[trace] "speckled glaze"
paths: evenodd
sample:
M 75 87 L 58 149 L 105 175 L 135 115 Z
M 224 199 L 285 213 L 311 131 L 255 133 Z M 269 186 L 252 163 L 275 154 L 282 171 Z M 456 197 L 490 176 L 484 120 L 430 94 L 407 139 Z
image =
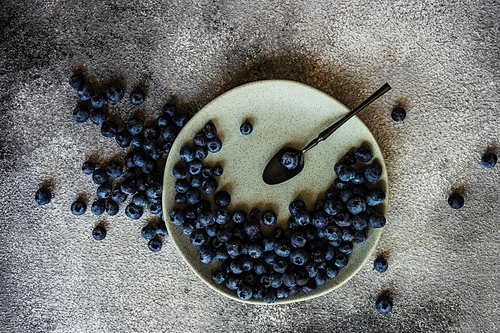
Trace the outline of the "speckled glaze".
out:
M 219 190 L 227 190 L 233 199 L 228 207 L 230 211 L 240 208 L 248 211 L 254 207 L 261 210 L 272 209 L 278 214 L 278 226 L 287 229 L 288 205 L 295 198 L 303 199 L 308 207 L 312 207 L 317 199 L 322 197 L 335 178 L 334 164 L 347 152 L 362 144 L 371 148 L 375 158 L 383 168 L 382 178 L 374 185 L 384 188 L 388 198 L 377 210 L 383 214 L 387 212 L 389 194 L 386 168 L 381 152 L 373 136 L 367 128 L 357 117 L 353 117 L 330 137 L 305 154 L 305 165 L 303 171 L 293 179 L 277 185 L 266 185 L 262 179 L 262 173 L 269 160 L 281 148 L 288 145 L 301 149 L 323 130 L 347 113 L 348 109 L 336 100 L 320 91 L 300 83 L 281 80 L 269 80 L 246 84 L 225 93 L 208 104 L 193 117 L 179 134 L 172 148 L 165 167 L 163 197 L 163 207 L 167 227 L 174 244 L 194 272 L 211 288 L 233 299 L 240 301 L 235 292 L 212 282 L 211 273 L 222 265 L 215 261 L 207 265 L 198 260 L 198 248 L 192 246 L 187 235 L 181 234 L 179 227 L 170 222 L 168 214 L 174 206 L 175 180 L 171 171 L 173 166 L 180 161 L 179 150 L 184 143 L 191 142 L 196 133 L 209 121 L 214 122 L 224 146 L 220 152 L 210 155 L 202 162 L 210 166 L 223 165 L 224 171 L 219 180 Z M 318 297 L 337 288 L 350 279 L 366 262 L 372 254 L 383 230 L 368 228 L 368 240 L 362 245 L 355 244 L 347 266 L 339 271 L 338 276 L 319 287 L 311 295 L 300 292 L 283 300 L 277 300 L 274 304 L 290 303 Z M 241 134 L 239 128 L 246 119 L 253 123 L 253 131 L 248 137 Z M 264 234 L 270 233 L 274 227 L 261 226 Z M 253 299 L 244 303 L 267 304 L 261 300 Z

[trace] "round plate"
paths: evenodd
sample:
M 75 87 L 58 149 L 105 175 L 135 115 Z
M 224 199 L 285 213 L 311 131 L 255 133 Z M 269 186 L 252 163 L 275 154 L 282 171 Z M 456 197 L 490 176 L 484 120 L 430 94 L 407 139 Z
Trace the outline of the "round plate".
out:
M 168 216 L 175 204 L 175 179 L 172 173 L 173 166 L 180 161 L 179 154 L 180 148 L 187 143 L 193 144 L 193 138 L 209 120 L 215 124 L 223 144 L 221 152 L 211 153 L 202 163 L 209 166 L 222 165 L 225 172 L 218 178 L 219 190 L 227 190 L 231 195 L 231 202 L 227 210 L 244 209 L 247 213 L 253 208 L 274 210 L 278 216 L 278 225 L 287 230 L 287 220 L 290 215 L 288 208 L 289 203 L 296 198 L 302 199 L 311 210 L 316 200 L 323 197 L 335 178 L 334 165 L 344 154 L 362 144 L 371 148 L 376 161 L 383 167 L 382 177 L 377 183 L 368 185 L 382 187 L 388 198 L 388 184 L 384 161 L 380 150 L 373 136 L 364 124 L 355 116 L 327 139 L 305 154 L 305 167 L 299 175 L 281 184 L 267 185 L 262 179 L 262 173 L 268 162 L 278 150 L 287 145 L 300 149 L 316 138 L 319 133 L 350 111 L 336 100 L 320 91 L 300 83 L 281 80 L 270 80 L 246 84 L 225 93 L 208 104 L 193 117 L 180 132 L 171 149 L 165 168 L 163 194 L 163 209 L 168 230 L 173 242 L 190 267 L 208 286 L 229 297 L 240 301 L 235 292 L 213 282 L 211 276 L 212 272 L 221 267 L 221 263 L 215 260 L 208 264 L 201 263 L 198 258 L 198 248 L 191 245 L 189 236 L 181 233 L 180 227 L 172 224 Z M 368 239 L 363 245 L 355 244 L 346 267 L 339 270 L 339 274 L 308 295 L 302 292 L 277 301 L 273 304 L 294 302 L 313 298 L 331 291 L 349 280 L 366 262 L 374 250 L 383 230 L 368 227 Z M 253 132 L 247 136 L 240 134 L 240 125 L 247 119 L 253 124 Z M 387 211 L 388 199 L 377 208 L 378 212 L 385 215 Z M 264 234 L 271 234 L 273 227 L 261 225 Z M 260 300 L 252 299 L 248 303 L 267 304 Z M 212 195 L 209 199 L 213 205 Z

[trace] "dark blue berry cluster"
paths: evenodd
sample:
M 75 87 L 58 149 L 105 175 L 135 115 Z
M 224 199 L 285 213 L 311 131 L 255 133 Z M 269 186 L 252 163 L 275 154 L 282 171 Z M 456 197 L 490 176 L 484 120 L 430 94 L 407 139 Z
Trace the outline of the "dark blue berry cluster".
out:
M 207 142 L 206 127 L 194 137 L 195 147 L 185 144 L 180 150 L 181 162 L 175 165 L 172 171 L 176 181 L 176 205 L 169 213 L 170 221 L 181 228 L 181 232 L 189 236 L 191 244 L 199 248 L 198 257 L 201 262 L 207 264 L 214 260 L 221 261 L 221 267 L 212 273 L 214 283 L 224 285 L 242 300 L 257 299 L 270 303 L 300 292 L 310 293 L 338 274 L 339 270 L 348 265 L 349 256 L 355 244 L 364 244 L 367 238 L 367 227 L 378 228 L 385 226 L 385 217 L 376 211 L 377 207 L 385 201 L 385 192 L 377 187 L 368 188 L 362 183 L 379 180 L 383 171 L 376 161 L 360 172 L 353 168 L 356 162 L 369 163 L 372 159 L 371 149 L 361 146 L 353 153 L 349 153 L 335 166 L 337 174 L 347 175 L 346 170 L 351 172 L 351 177 L 343 176 L 343 181 L 338 178 L 313 207 L 306 207 L 304 201 L 297 199 L 289 204 L 288 230 L 275 226 L 278 217 L 271 209 L 263 212 L 255 208 L 248 212 L 240 209 L 229 211 L 227 207 L 231 200 L 230 194 L 225 191 L 218 190 L 218 181 L 202 162 L 206 155 L 197 155 L 196 150 Z M 261 225 L 274 226 L 271 234 L 265 236 Z M 207 200 L 209 195 L 214 195 L 215 207 Z M 211 126 L 211 132 L 216 133 L 216 128 Z
M 82 167 L 83 174 L 91 175 L 94 183 L 98 185 L 96 193 L 98 199 L 93 202 L 89 210 L 95 215 L 105 214 L 114 215 L 118 214 L 120 204 L 127 204 L 124 210 L 126 216 L 132 219 L 138 219 L 142 217 L 146 209 L 152 214 L 159 214 L 163 212 L 161 207 L 162 195 L 162 185 L 163 181 L 162 172 L 165 162 L 162 158 L 167 155 L 178 133 L 188 120 L 188 115 L 184 112 L 177 110 L 175 105 L 168 103 L 164 106 L 161 114 L 154 123 L 145 122 L 137 117 L 132 117 L 122 126 L 108 118 L 105 107 L 110 103 L 120 103 L 124 97 L 124 89 L 119 85 L 113 84 L 101 89 L 94 86 L 82 75 L 77 74 L 69 78 L 69 83 L 77 92 L 78 97 L 81 101 L 73 111 L 73 117 L 76 122 L 82 123 L 88 120 L 99 126 L 103 137 L 114 138 L 120 147 L 129 149 L 124 158 L 124 163 L 113 161 L 104 166 L 98 166 L 91 161 L 85 162 Z M 155 253 L 162 248 L 162 237 L 168 235 L 162 213 L 162 221 L 147 225 L 142 233 L 143 237 L 149 240 L 149 249 Z M 146 97 L 143 89 L 136 87 L 131 93 L 128 99 L 131 104 L 137 106 L 142 104 Z M 70 208 L 74 215 L 83 215 L 87 209 L 86 203 L 81 200 L 76 200 Z M 107 234 L 101 225 L 93 231 L 94 238 L 100 240 Z M 212 128 L 206 128 L 209 133 Z

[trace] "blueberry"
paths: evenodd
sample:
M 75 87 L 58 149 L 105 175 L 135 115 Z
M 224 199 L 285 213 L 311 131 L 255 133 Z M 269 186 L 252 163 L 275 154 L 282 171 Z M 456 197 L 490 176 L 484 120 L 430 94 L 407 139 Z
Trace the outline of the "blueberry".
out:
M 141 235 L 145 240 L 149 240 L 154 237 L 155 233 L 155 229 L 153 225 L 151 224 L 147 224 L 146 227 L 145 225 L 141 231 Z
M 111 197 L 112 189 L 111 185 L 108 183 L 103 183 L 105 184 L 101 184 L 97 189 L 96 193 L 98 198 L 103 199 L 107 199 Z
M 119 204 L 125 202 L 127 198 L 127 194 L 123 193 L 120 188 L 121 187 L 118 187 L 114 188 L 111 194 L 111 199 L 115 202 Z
M 203 178 L 209 178 L 213 176 L 213 169 L 209 167 L 203 167 L 201 171 L 201 174 Z
M 274 249 L 276 254 L 281 257 L 287 257 L 290 255 L 291 251 L 291 245 L 290 245 L 288 240 L 282 238 L 275 241 L 275 249 Z
M 132 117 L 127 123 L 126 127 L 129 133 L 134 136 L 137 135 L 142 132 L 143 127 L 142 122 L 136 117 Z
M 161 130 L 155 125 L 148 125 L 143 128 L 143 136 L 147 139 L 151 139 L 155 140 L 159 138 L 160 136 Z
M 492 168 L 496 165 L 497 161 L 497 155 L 493 153 L 485 153 L 482 158 L 481 160 L 481 164 L 485 167 L 488 168 Z
M 213 174 L 216 176 L 222 176 L 223 172 L 223 167 L 219 165 L 216 165 L 213 169 Z
M 215 257 L 216 253 L 214 248 L 212 246 L 206 245 L 202 245 L 204 246 L 201 246 L 198 253 L 198 257 L 201 262 L 205 264 L 209 264 Z
M 364 230 L 356 230 L 354 234 L 354 237 L 353 242 L 357 244 L 363 244 L 365 243 L 367 238 L 366 231 Z
M 326 283 L 327 277 L 326 271 L 323 269 L 319 270 L 315 278 L 316 285 L 319 286 L 323 285 Z
M 187 235 L 191 235 L 194 230 L 196 229 L 195 226 L 195 221 L 191 219 L 187 219 L 179 226 L 181 227 L 181 231 L 182 233 Z
M 141 133 L 138 134 L 133 136 L 132 135 L 131 144 L 135 147 L 142 147 L 143 143 L 145 140 Z
M 84 76 L 80 74 L 75 74 L 69 78 L 69 83 L 71 87 L 77 90 L 79 89 L 79 87 L 83 85 L 85 81 Z
M 339 193 L 338 189 L 334 188 L 336 187 L 331 186 L 325 191 L 325 195 L 326 199 L 333 200 L 338 199 Z M 315 209 L 318 210 L 322 210 L 320 209 Z
M 368 223 L 368 216 L 365 214 L 357 214 L 359 215 L 355 215 L 352 219 L 352 226 L 357 230 L 363 230 L 367 227 Z
M 144 101 L 145 97 L 143 92 L 140 88 L 136 88 L 135 90 L 131 92 L 129 99 L 130 103 L 137 106 L 137 105 L 141 105 Z
M 333 278 L 337 276 L 339 271 L 338 269 L 333 263 L 329 262 L 325 270 L 326 276 L 329 278 Z
M 306 209 L 306 207 L 305 202 L 299 199 L 294 199 L 289 205 L 289 210 L 290 214 L 295 215 L 296 215 L 298 211 L 305 211 Z
M 185 179 L 178 179 L 175 183 L 175 188 L 177 192 L 181 193 L 185 193 L 189 190 L 190 186 L 189 182 Z
M 163 128 L 162 128 L 161 132 L 161 136 L 163 140 L 167 142 L 171 142 L 174 141 L 178 133 L 178 129 L 174 126 L 172 125 L 170 125 Z
M 200 223 L 203 227 L 206 227 L 215 224 L 215 214 L 212 210 L 208 209 L 205 209 L 199 213 L 197 218 Z
M 344 189 L 339 191 L 339 198 L 343 203 L 347 203 L 349 200 L 353 195 L 352 190 L 350 189 Z
M 153 149 L 154 149 L 155 145 L 155 139 L 151 138 L 145 138 L 142 144 L 142 147 L 144 151 L 149 152 Z M 145 135 L 145 132 L 143 132 L 143 135 Z
M 296 154 L 292 152 L 286 152 L 282 155 L 281 160 L 281 164 L 284 168 L 288 170 L 292 170 L 296 168 L 299 162 L 299 156 Z
M 339 179 L 344 182 L 347 182 L 351 180 L 355 177 L 355 169 L 351 166 L 346 166 L 341 169 L 340 170 L 338 174 Z
M 351 242 L 342 242 L 339 247 L 339 252 L 343 253 L 347 255 L 348 255 L 352 252 L 353 248 L 353 246 Z M 353 237 L 354 239 L 354 235 L 353 233 Z
M 186 202 L 191 205 L 194 205 L 198 203 L 201 199 L 201 195 L 200 191 L 196 188 L 189 188 L 186 193 L 185 195 L 186 197 Z
M 339 213 L 333 217 L 333 219 L 336 225 L 340 227 L 348 227 L 352 225 L 352 218 L 351 214 L 345 212 L 341 212 Z
M 382 204 L 384 201 L 386 196 L 383 190 L 379 188 L 371 188 L 366 195 L 366 203 L 370 206 L 376 206 Z
M 185 145 L 180 149 L 179 155 L 182 160 L 189 163 L 190 162 L 195 159 L 194 150 L 191 146 Z
M 342 202 L 341 202 L 337 200 L 326 200 L 324 203 L 324 205 L 323 210 L 329 215 L 333 216 L 339 213 L 343 207 Z
M 87 207 L 85 203 L 86 202 L 80 201 L 82 200 L 78 200 L 74 202 L 71 207 L 71 212 L 75 215 L 77 216 L 82 215 L 86 212 Z
M 221 140 L 217 137 L 213 137 L 215 138 L 208 139 L 207 142 L 207 147 L 208 151 L 212 153 L 216 153 L 220 151 L 222 148 L 222 144 Z
M 112 121 L 105 121 L 101 126 L 101 134 L 106 137 L 110 138 L 115 137 L 118 131 L 118 127 L 116 123 Z
M 253 243 L 248 246 L 248 254 L 251 258 L 256 259 L 261 258 L 263 255 L 263 248 L 260 244 L 256 243 Z
M 92 234 L 92 235 L 94 239 L 99 241 L 104 239 L 106 236 L 106 230 L 101 226 L 97 226 L 93 229 Z
M 208 139 L 215 138 L 217 135 L 217 131 L 216 127 L 212 122 L 208 122 L 202 129 L 204 134 Z
M 226 242 L 226 249 L 229 255 L 232 256 L 236 257 L 240 255 L 242 253 L 243 249 L 243 245 L 240 240 L 239 240 L 236 238 L 232 238 L 230 241 Z
M 109 179 L 109 175 L 107 174 L 105 169 L 95 169 L 93 173 L 93 179 L 94 183 L 99 185 L 103 184 Z
M 229 273 L 226 278 L 225 283 L 226 287 L 231 290 L 236 290 L 240 287 L 242 283 L 242 279 L 240 275 L 236 275 L 233 273 Z
M 387 269 L 388 267 L 388 263 L 386 259 L 380 256 L 376 258 L 374 262 L 374 270 L 380 273 L 384 273 Z
M 115 138 L 118 145 L 123 148 L 127 148 L 131 144 L 132 140 L 132 136 L 126 131 L 121 131 L 117 133 Z
M 347 208 L 352 215 L 355 215 L 364 212 L 366 209 L 366 203 L 364 199 L 358 196 L 357 196 L 350 198 L 346 205 Z
M 253 131 L 253 127 L 251 123 L 247 121 L 246 121 L 240 126 L 240 130 L 241 134 L 245 135 L 249 135 Z
M 290 259 L 293 264 L 297 266 L 304 266 L 307 262 L 308 257 L 306 251 L 302 249 L 300 249 L 293 251 L 290 255 Z
M 227 274 L 223 271 L 219 269 L 220 270 L 215 270 L 212 274 L 212 281 L 217 284 L 222 284 L 226 278 L 227 276 Z
M 35 194 L 35 202 L 39 205 L 43 205 L 48 204 L 51 200 L 51 192 L 49 189 L 45 188 L 39 188 Z
M 345 254 L 341 253 L 338 253 L 333 260 L 333 263 L 335 267 L 340 268 L 344 268 L 348 263 L 348 258 Z
M 345 182 L 343 182 L 340 178 L 336 178 L 333 183 L 333 187 L 340 190 L 345 189 L 347 189 L 349 187 L 349 183 Z
M 142 216 L 143 212 L 143 208 L 134 204 L 135 203 L 131 203 L 126 207 L 125 212 L 128 217 L 132 219 L 138 219 Z
M 89 85 L 84 83 L 84 84 L 79 87 L 77 93 L 79 99 L 83 101 L 85 101 L 90 100 L 92 95 L 94 95 L 94 89 Z
M 351 152 L 347 152 L 343 157 L 341 161 L 342 163 L 343 164 L 347 166 L 351 166 L 355 164 L 357 161 L 357 157 L 356 159 L 355 153 Z
M 391 312 L 392 310 L 393 303 L 392 298 L 386 295 L 381 295 L 377 300 L 375 306 L 377 311 L 382 314 L 387 314 Z
M 298 211 L 294 218 L 295 218 L 295 222 L 299 225 L 297 226 L 305 226 L 311 223 L 312 219 L 311 214 L 307 212 L 302 210 L 303 211 Z
M 91 103 L 94 108 L 99 109 L 103 108 L 107 103 L 107 101 L 105 96 L 106 95 L 98 93 L 100 94 L 94 94 L 91 98 Z
M 91 206 L 91 212 L 95 215 L 100 215 L 104 213 L 106 209 L 106 202 L 103 200 L 99 200 L 101 199 L 94 201 Z
M 205 199 L 203 199 L 195 206 L 196 214 L 198 214 L 202 211 L 207 209 L 211 209 L 211 205 L 209 201 Z
M 108 100 L 113 103 L 117 103 L 121 101 L 122 100 L 124 95 L 123 90 L 120 86 L 116 85 L 112 85 L 106 89 L 105 93 Z
M 270 304 L 275 302 L 277 297 L 276 296 L 276 292 L 274 288 L 267 288 L 264 294 L 264 295 L 263 299 L 265 303 Z
M 266 210 L 262 215 L 262 221 L 264 225 L 269 226 L 273 226 L 276 224 L 277 220 L 277 216 L 275 212 L 271 210 Z
M 153 252 L 157 252 L 161 250 L 162 246 L 162 242 L 158 237 L 154 237 L 149 241 L 148 246 L 149 250 L 150 250 Z
M 328 225 L 329 219 L 329 215 L 327 214 L 323 211 L 315 211 L 313 214 L 312 220 L 311 221 L 312 225 L 316 227 L 316 228 L 323 229 Z
M 194 154 L 195 152 L 195 158 L 202 160 L 206 158 L 208 155 L 208 151 L 207 147 L 203 146 L 204 147 L 197 146 L 195 149 Z
M 377 162 L 373 162 L 366 168 L 364 173 L 365 177 L 368 182 L 375 182 L 379 180 L 382 174 L 382 169 L 379 163 Z
M 245 284 L 243 284 L 237 289 L 237 293 L 236 291 L 238 297 L 243 300 L 248 300 L 252 297 L 253 293 L 253 288 Z
M 217 190 L 218 186 L 218 182 L 213 178 L 208 178 L 202 182 L 202 192 L 205 194 L 210 195 L 214 193 Z
M 256 274 L 252 271 L 248 272 L 245 272 L 242 279 L 243 283 L 249 286 L 253 287 L 257 284 L 258 280 L 258 278 Z
M 149 205 L 149 201 L 147 196 L 145 192 L 138 192 L 133 196 L 132 201 L 134 204 L 140 207 L 146 207 Z
M 159 128 L 163 128 L 172 123 L 172 118 L 167 115 L 162 115 L 157 118 L 157 125 L 161 127 Z
M 348 165 L 345 165 L 342 161 L 338 161 L 334 166 L 334 171 L 337 176 L 338 176 L 341 169 L 347 166 Z
M 106 172 L 110 178 L 117 178 L 121 176 L 123 173 L 123 168 L 121 164 L 117 162 L 112 162 L 108 164 L 106 168 Z
M 296 277 L 297 285 L 302 286 L 306 285 L 308 283 L 309 279 L 309 277 L 307 271 L 303 270 L 297 270 L 296 274 L 298 275 Z
M 260 224 L 258 220 L 252 219 L 249 218 L 244 224 L 245 232 L 248 236 L 252 236 L 260 232 Z
M 90 115 L 90 111 L 87 107 L 83 106 L 77 106 L 73 111 L 73 119 L 77 122 L 81 123 L 85 122 L 89 119 Z
M 106 203 L 106 211 L 109 216 L 113 216 L 117 214 L 119 211 L 119 206 L 115 201 L 109 200 Z
M 449 205 L 454 209 L 459 209 L 463 207 L 464 205 L 464 197 L 457 193 L 453 193 L 449 196 L 448 201 Z
M 231 272 L 235 274 L 239 274 L 243 273 L 243 270 L 241 261 L 237 260 L 232 261 L 230 265 Z
M 161 157 L 163 153 L 162 148 L 159 147 L 155 145 L 155 146 L 150 152 L 150 156 L 153 160 L 157 160 Z
M 369 224 L 372 228 L 380 228 L 384 227 L 386 223 L 386 218 L 382 215 L 378 214 L 374 214 L 372 215 L 371 215 L 368 222 Z
M 127 195 L 134 195 L 137 191 L 136 186 L 134 181 L 130 180 L 124 180 L 120 186 L 121 193 L 122 192 Z
M 282 284 L 282 274 L 280 274 L 276 272 L 272 272 L 271 274 L 270 272 L 269 278 L 271 287 L 276 288 L 280 287 Z M 279 258 L 276 259 L 279 260 Z
M 152 182 L 147 189 L 146 192 L 148 198 L 160 198 L 162 194 L 162 186 L 160 183 L 156 182 Z
M 356 159 L 361 162 L 364 163 L 368 163 L 373 157 L 371 149 L 365 146 L 360 146 L 355 150 L 354 154 Z
M 214 196 L 214 200 L 215 204 L 222 208 L 226 207 L 230 204 L 231 200 L 231 198 L 228 192 L 226 191 L 218 191 Z
M 188 168 L 183 164 L 179 163 L 175 165 L 172 170 L 173 174 L 176 179 L 184 179 L 187 177 L 188 173 Z
M 172 120 L 176 126 L 180 128 L 184 126 L 187 122 L 188 121 L 188 117 L 186 113 L 184 112 L 178 111 L 172 116 Z
M 340 242 L 341 236 L 342 238 L 342 233 L 341 229 L 334 225 L 329 225 L 324 231 L 324 237 L 327 241 L 332 242 Z
M 82 168 L 83 173 L 87 174 L 88 175 L 93 174 L 93 173 L 95 170 L 95 163 L 88 161 L 87 161 L 83 163 Z
M 188 172 L 192 175 L 197 175 L 201 173 L 202 171 L 202 163 L 199 159 L 195 158 L 193 160 L 188 163 Z
M 91 122 L 95 124 L 100 126 L 101 125 L 106 121 L 106 116 L 105 112 L 101 109 L 94 109 L 90 112 L 90 116 L 89 117 Z
M 162 209 L 162 208 L 161 204 L 149 204 L 148 206 L 148 210 L 149 210 L 151 214 L 157 214 L 161 213 Z
M 173 117 L 174 115 L 177 111 L 177 109 L 175 105 L 170 103 L 168 103 L 164 105 L 163 109 L 163 113 L 169 116 L 169 117 Z
M 196 134 L 193 139 L 195 145 L 199 147 L 207 146 L 206 145 L 207 139 L 204 133 L 202 132 L 200 132 Z
M 366 171 L 359 169 L 355 169 L 355 174 L 351 181 L 354 184 L 362 184 L 366 182 L 366 178 L 364 172 Z
M 406 112 L 402 107 L 398 107 L 394 109 L 391 114 L 392 119 L 396 122 L 400 122 L 404 120 L 406 116 Z
M 238 209 L 234 211 L 232 215 L 232 221 L 237 224 L 241 224 L 245 222 L 247 217 L 245 212 L 243 210 L 239 209 Z

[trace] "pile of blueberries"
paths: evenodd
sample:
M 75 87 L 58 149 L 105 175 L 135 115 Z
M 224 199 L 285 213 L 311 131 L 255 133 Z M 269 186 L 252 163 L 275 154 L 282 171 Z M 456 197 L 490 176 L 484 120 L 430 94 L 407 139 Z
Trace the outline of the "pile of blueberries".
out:
M 278 218 L 274 211 L 253 209 L 248 213 L 240 209 L 230 212 L 227 208 L 231 201 L 231 196 L 227 191 L 219 190 L 217 178 L 223 172 L 220 166 L 210 167 L 202 163 L 208 152 L 217 153 L 222 147 L 222 143 L 217 139 L 215 126 L 210 122 L 193 138 L 194 145 L 186 144 L 180 149 L 180 162 L 173 167 L 172 171 L 176 181 L 175 206 L 169 214 L 172 223 L 180 227 L 181 232 L 189 236 L 191 244 L 199 248 L 198 257 L 202 263 L 207 264 L 215 260 L 222 262 L 221 267 L 213 272 L 212 277 L 216 284 L 224 284 L 228 289 L 236 291 L 236 295 L 242 300 L 261 299 L 268 304 L 302 291 L 310 293 L 338 274 L 339 270 L 347 265 L 354 243 L 363 244 L 367 240 L 367 228 L 382 228 L 386 222 L 384 215 L 377 213 L 375 209 L 385 201 L 385 192 L 377 186 L 369 188 L 364 184 L 378 181 L 383 173 L 379 163 L 375 161 L 366 166 L 372 159 L 372 152 L 368 147 L 362 146 L 344 156 L 335 166 L 334 170 L 338 177 L 324 194 L 324 199 L 317 200 L 313 209 L 308 210 L 304 202 L 298 198 L 289 204 L 290 216 L 287 221 L 288 229 L 276 227 L 266 236 L 262 226 L 275 226 Z M 239 129 L 244 134 L 249 134 L 246 124 Z M 214 208 L 207 198 L 213 194 Z M 211 147 L 211 142 L 217 142 Z
M 120 103 L 125 96 L 121 85 L 109 85 L 103 93 L 96 92 L 94 88 L 86 81 L 83 75 L 78 74 L 69 78 L 69 83 L 77 92 L 79 98 L 82 102 L 73 110 L 73 117 L 76 122 L 82 123 L 88 120 L 100 127 L 102 135 L 109 138 L 114 138 L 119 146 L 123 148 L 134 147 L 125 156 L 124 165 L 118 161 L 112 161 L 103 166 L 99 166 L 91 161 L 86 161 L 81 168 L 84 174 L 91 175 L 94 183 L 98 186 L 96 192 L 98 199 L 92 203 L 91 212 L 95 215 L 100 215 L 106 212 L 110 216 L 116 215 L 119 211 L 119 205 L 125 203 L 130 196 L 130 202 L 125 209 L 125 215 L 132 219 L 139 219 L 143 214 L 146 208 L 153 214 L 161 214 L 163 172 L 165 161 L 162 157 L 168 154 L 173 143 L 178 133 L 188 120 L 187 114 L 178 110 L 173 104 L 168 103 L 163 107 L 163 111 L 154 124 L 146 124 L 137 117 L 133 117 L 127 121 L 126 125 L 121 130 L 118 124 L 108 118 L 103 108 L 109 103 Z M 142 230 L 141 235 L 149 241 L 148 246 L 151 251 L 156 252 L 162 248 L 162 237 L 168 234 L 162 214 L 162 220 L 146 225 Z M 130 95 L 129 102 L 136 106 L 141 105 L 145 99 L 145 94 L 140 88 L 136 88 Z M 71 205 L 71 211 L 77 216 L 85 213 L 87 208 L 85 201 L 77 200 Z M 101 225 L 97 225 L 93 231 L 93 237 L 97 240 L 102 240 L 106 235 L 106 229 Z

